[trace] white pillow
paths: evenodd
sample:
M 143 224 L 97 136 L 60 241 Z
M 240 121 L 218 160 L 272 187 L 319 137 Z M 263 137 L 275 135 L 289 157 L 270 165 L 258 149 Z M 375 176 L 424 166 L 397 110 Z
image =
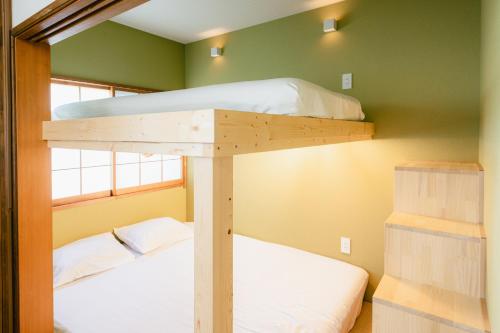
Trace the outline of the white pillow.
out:
M 53 286 L 57 287 L 83 277 L 95 274 L 134 260 L 133 254 L 129 251 L 109 232 L 79 240 L 59 248 L 53 251 Z
M 142 254 L 149 252 L 161 246 L 169 246 L 179 242 L 193 237 L 193 231 L 183 223 L 168 217 L 163 217 L 144 221 L 128 226 L 113 229 L 116 236 L 131 248 Z

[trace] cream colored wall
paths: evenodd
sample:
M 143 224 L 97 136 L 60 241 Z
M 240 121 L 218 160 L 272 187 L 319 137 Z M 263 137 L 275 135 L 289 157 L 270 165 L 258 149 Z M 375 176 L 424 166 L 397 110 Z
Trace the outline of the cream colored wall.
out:
M 439 145 L 433 145 L 421 139 L 379 139 L 374 141 L 350 143 L 321 147 L 239 156 L 235 158 L 234 203 L 235 232 L 253 237 L 294 247 L 352 263 L 367 270 L 370 275 L 367 298 L 371 297 L 383 273 L 384 222 L 393 208 L 394 165 L 408 159 L 424 160 L 429 159 L 459 160 L 459 146 L 447 152 Z M 351 237 L 351 256 L 340 254 L 340 236 Z M 475 160 L 473 156 L 464 159 Z
M 383 274 L 384 222 L 393 209 L 394 165 L 407 160 L 477 160 L 474 155 L 462 155 L 459 142 L 446 148 L 425 138 L 377 138 L 372 141 L 357 142 L 326 146 L 236 156 L 234 160 L 234 228 L 236 233 L 297 248 L 352 263 L 369 271 L 370 277 L 367 294 L 369 300 Z M 351 256 L 340 254 L 340 236 L 351 237 Z M 188 188 L 188 220 L 192 219 L 192 182 Z
M 492 328 L 492 332 L 500 332 L 500 200 L 500 55 L 500 2 L 496 0 L 483 0 L 482 21 L 482 59 L 481 101 L 482 107 L 480 129 L 480 161 L 485 169 L 485 212 L 484 217 L 487 236 L 487 256 L 488 260 L 487 267 L 487 296 L 488 306 Z
M 77 207 L 53 211 L 53 244 L 54 248 L 58 247 L 81 238 L 105 232 L 112 231 L 113 227 L 118 227 L 138 222 L 147 219 L 164 216 L 170 216 L 181 221 L 186 221 L 186 189 L 182 187 L 176 188 L 144 193 L 104 200 L 94 203 Z

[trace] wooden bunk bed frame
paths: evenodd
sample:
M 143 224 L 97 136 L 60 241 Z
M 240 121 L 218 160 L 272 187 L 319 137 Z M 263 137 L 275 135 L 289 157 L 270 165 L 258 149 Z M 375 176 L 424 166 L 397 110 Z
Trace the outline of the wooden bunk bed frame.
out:
M 130 152 L 174 154 L 194 157 L 195 279 L 195 332 L 228 333 L 233 329 L 232 307 L 233 281 L 233 155 L 372 139 L 374 132 L 373 123 L 276 115 L 210 109 L 204 110 L 93 118 L 43 122 L 43 137 L 50 147 L 107 150 Z
M 371 139 L 374 133 L 373 123 L 289 116 L 211 109 L 206 110 L 186 111 L 93 118 L 43 122 L 43 139 L 48 141 L 50 147 L 91 149 L 172 154 L 199 157 L 220 157 L 259 152 L 355 141 Z
M 270 115 L 219 110 L 205 110 L 47 122 L 50 118 L 50 45 L 86 29 L 148 0 L 57 0 L 10 31 L 10 0 L 0 0 L 2 18 L 1 69 L 0 85 L 3 97 L 0 101 L 0 150 L 3 160 L 0 164 L 0 230 L 1 242 L 0 289 L 2 296 L 0 321 L 2 332 L 53 332 L 52 229 L 50 190 L 50 147 L 70 148 L 175 154 L 193 157 L 195 200 L 195 290 L 195 332 L 232 332 L 232 261 L 233 155 L 372 139 L 375 130 L 372 123 Z

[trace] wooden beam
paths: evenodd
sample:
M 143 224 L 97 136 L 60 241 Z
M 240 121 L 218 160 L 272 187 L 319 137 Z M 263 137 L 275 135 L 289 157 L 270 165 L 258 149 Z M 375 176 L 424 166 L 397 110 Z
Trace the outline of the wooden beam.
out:
M 51 45 L 105 21 L 119 14 L 146 2 L 149 0 L 56 0 L 31 17 L 14 28 L 12 32 L 15 37 L 33 42 L 41 42 L 51 44 Z
M 176 149 L 185 156 L 230 156 L 240 154 L 323 145 L 371 139 L 375 132 L 373 123 L 364 122 L 262 114 L 256 113 L 208 109 L 208 110 L 185 111 L 66 120 L 48 122 L 44 122 L 44 139 L 50 142 L 51 147 L 97 149 L 123 151 L 161 152 L 169 153 Z
M 53 332 L 53 306 L 52 251 L 51 172 L 50 150 L 42 139 L 42 122 L 50 118 L 50 46 L 43 44 L 35 44 L 20 40 L 15 41 L 15 85 L 16 148 L 17 156 L 16 176 L 17 182 L 17 251 L 19 332 Z
M 232 157 L 215 158 L 200 158 L 194 158 L 194 175 L 195 235 L 195 332 L 204 333 L 231 333 L 233 328 L 233 210 L 233 162 Z
M 157 143 L 161 142 L 174 143 L 214 143 L 214 110 L 208 110 L 170 112 L 136 115 L 132 115 L 65 120 L 44 122 L 44 140 L 81 141 L 112 141 L 135 142 L 152 142 Z M 146 99 L 149 96 L 138 96 Z

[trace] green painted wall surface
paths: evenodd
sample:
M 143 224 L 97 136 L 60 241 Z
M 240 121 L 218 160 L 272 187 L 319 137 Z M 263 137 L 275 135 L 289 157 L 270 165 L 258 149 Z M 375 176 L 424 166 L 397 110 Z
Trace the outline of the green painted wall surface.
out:
M 368 120 L 375 122 L 377 133 L 374 141 L 242 156 L 235 158 L 235 230 L 243 234 L 300 248 L 351 262 L 367 269 L 371 276 L 368 293 L 369 298 L 383 273 L 383 223 L 392 210 L 394 164 L 406 160 L 451 160 L 478 161 L 480 56 L 480 1 L 460 0 L 422 1 L 406 0 L 348 0 L 341 3 L 187 45 L 186 50 L 186 82 L 188 87 L 225 82 L 282 77 L 300 77 L 336 91 L 341 91 L 341 73 L 352 72 L 354 76 L 354 89 L 346 92 L 361 101 Z M 339 32 L 322 33 L 322 20 L 329 17 L 339 18 Z M 339 250 L 339 236 L 352 237 L 352 255 L 344 257 Z M 224 56 L 213 59 L 208 55 L 211 46 L 224 46 Z M 188 219 L 192 218 L 192 187 L 190 185 L 188 205 Z
M 184 88 L 184 75 L 185 71 L 184 60 L 184 45 L 179 43 L 162 38 L 122 25 L 108 21 L 52 46 L 51 53 L 53 74 L 111 82 L 161 90 L 171 90 Z
M 500 332 L 500 262 L 499 258 L 500 250 L 500 128 L 500 2 L 496 0 L 483 0 L 482 21 L 482 54 L 481 101 L 482 107 L 480 129 L 480 160 L 485 170 L 485 223 L 487 235 L 488 252 L 487 275 L 487 294 L 488 306 L 492 328 L 492 332 Z

